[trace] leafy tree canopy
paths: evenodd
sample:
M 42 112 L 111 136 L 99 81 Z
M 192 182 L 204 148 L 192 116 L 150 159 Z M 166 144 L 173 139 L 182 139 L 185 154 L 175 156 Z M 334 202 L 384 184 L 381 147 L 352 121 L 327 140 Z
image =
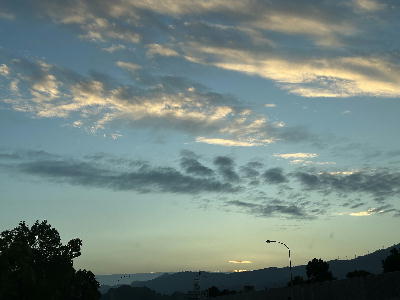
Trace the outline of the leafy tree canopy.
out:
M 384 273 L 398 271 L 400 271 L 400 252 L 398 249 L 394 248 L 392 250 L 391 248 L 390 254 L 387 258 L 382 261 L 382 265 L 383 267 Z
M 306 267 L 306 271 L 308 279 L 312 282 L 319 282 L 323 281 L 332 280 L 334 279 L 331 272 L 329 270 L 329 264 L 321 259 L 314 258 L 313 260 L 309 261 Z
M 290 286 L 291 286 L 292 283 L 294 285 L 292 286 L 297 285 L 305 284 L 306 282 L 302 276 L 295 276 L 292 281 L 289 281 L 287 285 Z
M 0 299 L 21 300 L 27 299 L 60 300 L 66 299 L 71 300 L 85 299 L 89 300 L 101 298 L 98 289 L 99 285 L 92 272 L 84 270 L 76 271 L 73 267 L 73 259 L 80 256 L 82 243 L 81 239 L 72 239 L 66 245 L 62 244 L 58 231 L 45 221 L 37 221 L 30 227 L 24 222 L 20 222 L 16 228 L 1 232 L 0 237 Z
M 346 275 L 347 278 L 364 277 L 371 275 L 371 273 L 367 271 L 363 270 L 353 270 L 355 271 L 348 272 Z

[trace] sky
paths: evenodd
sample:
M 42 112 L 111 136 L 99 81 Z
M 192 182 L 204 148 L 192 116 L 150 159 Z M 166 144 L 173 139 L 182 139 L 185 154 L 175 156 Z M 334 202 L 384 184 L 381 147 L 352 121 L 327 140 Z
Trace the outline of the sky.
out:
M 278 244 L 265 244 L 266 239 L 284 241 L 292 250 L 294 265 L 303 264 L 315 257 L 326 259 L 355 257 L 399 242 L 400 206 L 398 199 L 400 194 L 400 39 L 400 2 L 393 0 L 272 0 L 268 1 L 254 0 L 84 0 L 2 0 L 0 8 L 0 231 L 11 229 L 23 220 L 31 224 L 36 220 L 46 220 L 59 231 L 64 242 L 79 236 L 83 241 L 82 256 L 75 261 L 76 267 L 89 269 L 98 274 L 193 270 L 224 271 L 257 269 L 288 264 L 286 249 Z

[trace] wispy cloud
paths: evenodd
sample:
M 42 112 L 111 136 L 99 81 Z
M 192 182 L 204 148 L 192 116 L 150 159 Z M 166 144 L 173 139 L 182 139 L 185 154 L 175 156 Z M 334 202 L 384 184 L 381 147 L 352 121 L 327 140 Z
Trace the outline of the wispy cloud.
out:
M 290 153 L 274 154 L 273 156 L 282 158 L 287 159 L 294 159 L 313 158 L 318 157 L 319 155 L 315 153 L 303 153 L 299 152 L 301 153 Z
M 15 15 L 12 14 L 4 11 L 1 11 L 0 14 L 0 19 L 13 20 L 15 19 Z
M 315 217 L 309 214 L 308 214 L 306 210 L 294 204 L 286 203 L 279 201 L 274 201 L 261 204 L 236 200 L 226 202 L 227 205 L 238 208 L 256 216 L 264 217 L 279 216 L 283 216 L 287 218 L 302 219 L 311 219 Z
M 1 150 L 0 155 L 0 168 L 15 174 L 32 176 L 51 182 L 119 191 L 131 191 L 141 193 L 171 193 L 191 195 L 213 195 L 221 198 L 226 209 L 265 218 L 276 217 L 299 219 L 311 219 L 327 214 L 333 210 L 339 211 L 343 208 L 357 209 L 368 206 L 372 199 L 379 201 L 379 206 L 375 208 L 343 213 L 351 216 L 378 215 L 400 215 L 400 210 L 390 203 L 389 198 L 400 194 L 399 176 L 397 172 L 383 170 L 372 172 L 365 171 L 349 174 L 338 174 L 303 172 L 289 172 L 277 167 L 266 169 L 261 162 L 253 161 L 241 165 L 230 156 L 217 156 L 212 159 L 204 159 L 193 152 L 186 150 L 181 152 L 178 166 L 158 166 L 146 161 L 102 153 L 97 153 L 80 157 L 69 157 L 41 151 L 22 150 L 16 151 Z M 330 193 L 336 193 L 340 199 L 347 199 L 345 203 L 327 203 L 322 200 L 308 200 L 321 198 L 321 194 L 326 196 Z M 306 189 L 296 192 L 292 189 L 298 182 Z M 224 195 L 244 198 L 248 200 L 227 200 Z M 359 198 L 361 193 L 365 194 L 363 202 Z
M 0 69 L 4 79 L 4 90 L 8 92 L 4 101 L 15 110 L 29 112 L 38 117 L 46 118 L 53 117 L 72 119 L 70 124 L 76 124 L 92 132 L 105 129 L 109 123 L 119 122 L 139 127 L 148 127 L 160 130 L 180 130 L 196 136 L 196 142 L 227 146 L 249 147 L 266 145 L 280 139 L 293 140 L 290 136 L 284 137 L 285 132 L 291 128 L 279 128 L 267 122 L 267 118 L 247 108 L 237 99 L 230 96 L 216 93 L 199 84 L 175 76 L 152 76 L 144 71 L 140 65 L 126 61 L 117 61 L 116 65 L 130 73 L 134 73 L 136 81 L 131 84 L 123 84 L 108 76 L 95 75 L 84 76 L 42 61 L 30 61 L 23 59 L 10 59 L 8 64 L 3 64 Z
M 263 105 L 268 108 L 273 108 L 277 107 L 277 105 L 273 103 L 271 103 Z
M 122 44 L 110 44 L 112 45 L 102 48 L 102 50 L 103 50 L 110 53 L 114 53 L 114 52 L 126 49 L 126 46 Z
M 79 159 L 69 158 L 36 151 L 36 152 L 19 152 L 6 153 L 7 155 L 0 156 L 0 159 L 6 160 L 7 164 L 2 164 L 1 167 L 8 168 L 12 171 L 42 178 L 55 182 L 64 183 L 74 185 L 111 189 L 125 191 L 134 191 L 142 193 L 153 193 L 162 192 L 187 194 L 210 193 L 235 193 L 240 190 L 240 186 L 235 186 L 227 182 L 222 182 L 216 177 L 201 178 L 184 174 L 175 168 L 169 167 L 154 167 L 145 161 L 124 159 L 101 154 L 96 156 L 95 160 L 89 157 Z
M 352 212 L 343 213 L 339 213 L 339 215 L 347 215 L 357 217 L 363 217 L 370 216 L 378 214 L 383 214 L 391 212 L 395 212 L 399 213 L 400 211 L 400 210 L 394 209 L 390 206 L 389 205 L 385 205 L 377 208 L 370 208 L 364 211 Z
M 117 61 L 116 64 L 118 67 L 129 70 L 130 71 L 134 71 L 138 70 L 142 68 L 140 65 L 134 63 L 121 61 Z
M 357 8 L 368 11 L 376 11 L 384 9 L 386 6 L 386 4 L 378 1 L 372 0 L 353 0 L 353 2 L 356 8 Z
M 252 139 L 247 141 L 245 140 L 236 140 L 217 138 L 213 138 L 197 137 L 195 142 L 199 142 L 208 144 L 225 146 L 232 147 L 250 147 L 259 146 L 271 143 L 275 142 L 274 141 L 274 139 L 266 139 L 258 140 Z
M 227 262 L 235 264 L 250 264 L 254 262 L 247 260 L 230 260 Z
M 336 162 L 318 161 L 313 161 L 301 159 L 295 159 L 297 160 L 292 160 L 291 159 L 290 164 L 299 165 L 331 165 L 335 165 L 336 163 Z
M 356 173 L 360 171 L 356 170 L 352 170 L 350 171 L 337 171 L 325 172 L 321 172 L 318 174 L 322 174 L 326 173 L 330 175 L 339 175 L 337 176 L 344 175 L 351 175 Z
M 150 57 L 175 56 L 189 61 L 258 76 L 274 81 L 284 90 L 305 97 L 350 97 L 364 95 L 379 97 L 399 97 L 400 70 L 397 55 L 387 49 L 381 33 L 385 33 L 386 41 L 394 41 L 396 36 L 391 24 L 398 17 L 385 8 L 391 7 L 385 1 L 367 0 L 355 0 L 344 3 L 340 1 L 315 1 L 301 0 L 293 2 L 288 0 L 270 1 L 254 0 L 230 1 L 214 0 L 205 2 L 176 0 L 172 1 L 126 1 L 42 1 L 31 3 L 29 9 L 42 20 L 48 20 L 78 30 L 80 37 L 98 43 L 101 48 L 111 53 L 129 45 L 143 48 Z M 24 8 L 13 5 L 12 1 L 2 1 L 3 17 L 24 15 Z M 375 48 L 365 55 L 365 47 L 372 44 Z M 374 22 L 365 22 L 366 18 L 373 18 L 380 26 L 373 26 Z
M 157 55 L 162 56 L 179 56 L 179 54 L 174 50 L 164 45 L 153 43 L 155 44 L 149 44 L 145 46 L 148 48 L 147 54 L 151 56 Z
M 314 174 L 301 171 L 293 174 L 298 179 L 300 183 L 308 189 L 319 191 L 323 193 L 337 192 L 338 193 L 364 193 L 372 195 L 378 202 L 386 197 L 396 196 L 400 194 L 400 173 L 396 171 L 392 171 L 384 169 L 370 171 L 366 170 L 362 171 L 347 173 L 322 173 Z

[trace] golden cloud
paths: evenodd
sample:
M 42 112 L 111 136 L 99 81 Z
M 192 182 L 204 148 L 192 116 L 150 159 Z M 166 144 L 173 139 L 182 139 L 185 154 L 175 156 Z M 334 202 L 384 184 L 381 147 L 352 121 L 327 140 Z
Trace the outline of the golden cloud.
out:
M 247 260 L 230 260 L 227 262 L 235 264 L 250 264 L 254 262 Z

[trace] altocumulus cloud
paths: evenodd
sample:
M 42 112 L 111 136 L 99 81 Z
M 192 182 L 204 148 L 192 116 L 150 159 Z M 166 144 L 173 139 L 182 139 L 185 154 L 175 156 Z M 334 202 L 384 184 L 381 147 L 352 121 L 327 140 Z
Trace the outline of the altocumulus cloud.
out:
M 180 164 L 182 168 L 186 173 L 195 175 L 200 176 L 210 176 L 214 174 L 213 170 L 205 166 L 200 162 L 198 160 L 198 156 L 194 153 L 190 151 L 185 150 L 181 152 L 181 157 Z
M 239 175 L 235 172 L 234 167 L 234 162 L 232 158 L 225 156 L 219 156 L 214 159 L 214 163 L 217 167 L 219 172 L 223 177 L 226 181 L 231 181 L 236 182 L 240 180 L 240 179 Z
M 377 170 L 367 171 L 337 172 L 325 172 L 319 173 L 295 172 L 294 175 L 302 185 L 308 189 L 328 193 L 332 192 L 347 193 L 358 193 L 360 192 L 369 194 L 376 198 L 376 200 L 381 200 L 387 197 L 396 196 L 400 194 L 400 173 L 397 171 L 393 171 L 385 169 Z
M 85 128 L 94 133 L 100 130 L 104 130 L 109 123 L 116 122 L 127 124 L 136 128 L 150 128 L 160 130 L 176 130 L 198 136 L 195 141 L 226 146 L 260 146 L 280 139 L 290 141 L 307 140 L 311 136 L 298 134 L 292 136 L 288 133 L 298 130 L 290 127 L 276 128 L 268 122 L 265 116 L 256 113 L 245 106 L 238 100 L 230 96 L 216 93 L 201 85 L 179 77 L 171 76 L 153 76 L 141 70 L 139 64 L 117 61 L 118 66 L 127 71 L 132 84 L 123 84 L 105 74 L 93 73 L 85 76 L 39 60 L 33 61 L 20 58 L 8 58 L 8 64 L 2 65 L 0 83 L 4 90 L 2 99 L 5 104 L 18 111 L 28 112 L 40 118 L 62 118 L 69 119 L 72 126 Z M 210 135 L 215 137 L 206 138 L 202 135 Z M 131 79 L 134 71 L 135 80 Z
M 282 216 L 287 218 L 304 219 L 311 219 L 316 218 L 303 207 L 300 206 L 293 203 L 280 201 L 278 200 L 268 201 L 264 203 L 258 203 L 248 202 L 237 200 L 227 201 L 226 204 L 227 206 L 239 208 L 239 209 L 256 216 L 263 217 Z
M 398 4 L 389 0 L 322 1 L 316 0 L 274 0 L 270 1 L 256 0 L 216 0 L 206 1 L 170 0 L 166 1 L 148 0 L 107 1 L 103 0 L 85 1 L 39 0 L 20 5 L 11 0 L 1 2 L 3 17 L 12 15 L 12 19 L 35 17 L 73 29 L 82 38 L 96 43 L 103 49 L 124 49 L 129 46 L 142 47 L 150 59 L 162 57 L 176 57 L 191 63 L 211 65 L 220 68 L 258 76 L 274 81 L 283 89 L 303 97 L 346 97 L 362 95 L 370 95 L 380 97 L 396 97 L 400 95 L 399 81 L 400 69 L 397 55 L 386 48 L 388 43 L 397 45 L 396 29 L 399 25 Z M 376 22 L 365 22 L 371 18 Z M 367 56 L 364 49 L 370 49 Z
M 162 192 L 192 194 L 212 192 L 234 193 L 239 191 L 240 187 L 232 185 L 226 182 L 221 182 L 216 178 L 200 178 L 182 174 L 180 171 L 170 167 L 151 167 L 146 161 L 123 160 L 123 164 L 126 168 L 113 168 L 110 163 L 115 161 L 116 158 L 111 157 L 101 160 L 101 162 L 95 162 L 92 158 L 82 159 L 71 159 L 59 156 L 49 155 L 33 158 L 27 153 L 20 152 L 20 154 L 9 153 L 8 155 L 4 154 L 0 157 L 7 162 L 1 164 L 1 168 L 7 168 L 20 173 L 32 175 L 50 180 L 55 182 L 72 184 L 73 185 L 90 186 L 102 188 L 107 188 L 115 190 L 130 190 L 143 193 L 156 192 Z M 104 154 L 98 157 L 104 158 Z
M 141 193 L 172 193 L 192 195 L 215 195 L 218 203 L 220 196 L 226 209 L 232 208 L 236 211 L 260 217 L 282 217 L 296 219 L 312 219 L 326 214 L 333 210 L 340 211 L 344 208 L 356 210 L 339 214 L 354 216 L 387 215 L 400 216 L 400 210 L 390 203 L 390 199 L 400 194 L 400 176 L 398 172 L 387 170 L 340 172 L 319 172 L 315 173 L 306 171 L 287 172 L 280 168 L 265 168 L 261 162 L 251 161 L 243 165 L 236 166 L 237 162 L 231 157 L 218 155 L 205 164 L 203 158 L 191 151 L 183 150 L 180 155 L 179 166 L 155 166 L 146 161 L 100 153 L 91 154 L 79 158 L 63 156 L 42 151 L 23 150 L 15 151 L 0 150 L 0 168 L 22 175 L 29 175 L 57 183 L 108 189 L 118 191 L 133 191 Z M 342 199 L 347 199 L 342 205 L 338 200 L 328 202 L 319 198 L 335 192 Z M 245 197 L 247 201 L 239 200 L 229 200 L 225 197 L 239 197 Z M 380 203 L 378 207 L 371 209 L 370 199 Z M 295 192 L 294 189 L 300 183 L 305 189 Z M 360 192 L 368 196 L 360 201 Z M 315 197 L 320 200 L 308 200 Z

